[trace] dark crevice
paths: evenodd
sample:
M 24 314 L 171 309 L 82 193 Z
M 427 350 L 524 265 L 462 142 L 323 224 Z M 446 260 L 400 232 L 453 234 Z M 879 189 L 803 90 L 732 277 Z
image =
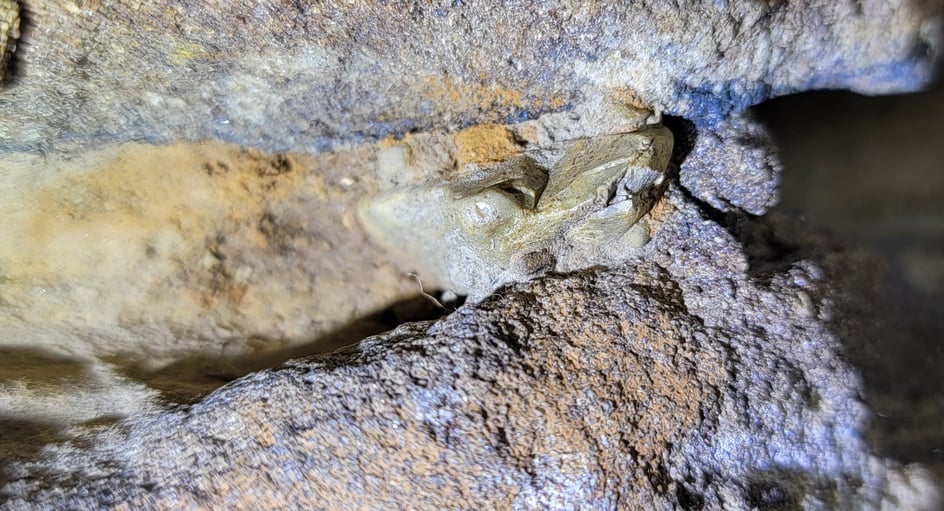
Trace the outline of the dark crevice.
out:
M 464 302 L 465 297 L 460 296 L 447 308 L 440 307 L 431 300 L 431 296 L 441 296 L 435 292 L 431 295 L 418 295 L 395 303 L 379 311 L 363 316 L 334 331 L 318 337 L 306 343 L 279 350 L 251 354 L 229 359 L 223 359 L 200 354 L 184 358 L 171 365 L 155 371 L 149 371 L 120 357 L 108 359 L 124 376 L 158 390 L 167 405 L 193 404 L 224 384 L 253 372 L 277 366 L 291 359 L 328 354 L 341 348 L 355 344 L 367 337 L 389 331 L 404 323 L 437 319 L 446 315 Z M 273 344 L 278 340 L 267 340 L 266 344 Z
M 696 197 L 685 187 L 680 186 L 679 189 L 686 199 L 697 207 L 704 217 L 720 225 L 738 241 L 748 262 L 748 275 L 763 285 L 768 285 L 772 277 L 788 270 L 797 262 L 807 257 L 801 244 L 781 234 L 776 221 L 771 219 L 770 214 L 763 216 L 757 216 L 738 210 L 727 212 L 720 211 L 704 201 Z
M 17 85 L 21 80 L 28 50 L 28 46 L 27 42 L 33 30 L 33 13 L 20 1 L 19 17 L 20 19 L 20 37 L 16 44 L 16 48 L 12 56 L 7 63 L 7 68 L 4 70 L 0 70 L 0 77 L 5 71 L 6 75 L 5 83 L 0 83 L 0 86 L 6 85 L 13 86 Z
M 448 310 L 433 304 L 428 296 L 416 295 L 358 319 L 335 331 L 311 340 L 309 343 L 280 350 L 251 354 L 229 359 L 194 354 L 160 370 L 145 370 L 135 361 L 117 356 L 105 359 L 119 375 L 157 390 L 165 407 L 186 408 L 228 382 L 254 371 L 275 367 L 291 359 L 312 356 L 324 357 L 326 369 L 335 360 L 349 364 L 352 357 L 341 355 L 334 357 L 331 353 L 354 344 L 370 336 L 388 331 L 402 324 L 441 318 L 462 304 L 464 297 L 457 297 Z M 44 445 L 71 442 L 80 448 L 87 448 L 84 436 L 76 434 L 116 426 L 125 419 L 119 416 L 102 416 L 76 425 L 62 419 L 40 419 L 0 415 L 0 460 L 7 462 L 28 462 L 40 456 Z M 0 383 L 24 386 L 46 392 L 65 386 L 72 388 L 93 383 L 95 376 L 85 362 L 63 357 L 32 348 L 0 348 Z M 11 478 L 0 463 L 0 487 Z
M 792 479 L 800 477 L 807 477 L 804 473 L 784 474 L 774 472 L 774 474 L 762 474 L 762 477 L 755 476 L 753 481 L 749 482 L 746 489 L 747 503 L 754 509 L 762 511 L 790 511 L 802 509 L 795 497 L 785 484 Z
M 705 500 L 702 494 L 691 491 L 682 483 L 678 483 L 676 489 L 676 498 L 681 509 L 694 511 L 704 509 L 705 505 Z
M 728 212 L 719 210 L 696 196 L 684 186 L 679 185 L 679 189 L 686 199 L 697 207 L 704 217 L 720 225 L 734 237 L 740 244 L 748 261 L 748 275 L 764 285 L 769 284 L 770 278 L 786 271 L 803 257 L 801 247 L 795 242 L 779 235 L 774 223 L 768 216 L 757 216 L 732 206 Z M 695 146 L 698 136 L 696 124 L 681 117 L 665 116 L 662 121 L 673 133 L 675 141 L 671 161 L 672 170 L 676 174 L 670 177 L 677 177 L 677 171 L 682 165 Z
M 680 190 L 688 201 L 696 205 L 704 217 L 722 226 L 738 240 L 744 248 L 749 264 L 749 274 L 754 277 L 769 276 L 790 266 L 794 261 L 792 255 L 795 251 L 794 247 L 776 238 L 772 230 L 759 218 L 737 210 L 730 212 L 720 211 L 696 196 L 683 186 L 679 185 Z M 672 131 L 674 138 L 673 152 L 670 162 L 670 178 L 678 178 L 678 171 L 695 146 L 698 138 L 697 126 L 691 121 L 677 116 L 663 116 L 663 124 Z
M 671 166 L 676 169 L 680 168 L 682 164 L 694 148 L 698 138 L 697 127 L 693 122 L 681 117 L 665 115 L 662 119 L 663 125 L 671 131 L 673 135 L 673 149 L 670 161 Z
M 865 435 L 876 454 L 906 462 L 927 462 L 944 474 L 944 431 L 939 427 L 944 416 L 944 348 L 940 341 L 944 326 L 944 275 L 939 269 L 944 263 L 944 177 L 940 170 L 944 151 L 938 141 L 944 133 L 938 120 L 944 112 L 944 83 L 933 89 L 919 94 L 894 97 L 866 97 L 839 91 L 822 91 L 775 99 L 756 108 L 757 117 L 769 130 L 783 160 L 782 204 L 772 212 L 780 217 L 771 235 L 796 249 L 795 256 L 814 261 L 827 272 L 826 284 L 835 289 L 829 328 L 837 335 L 850 362 L 862 375 L 867 405 L 876 414 Z

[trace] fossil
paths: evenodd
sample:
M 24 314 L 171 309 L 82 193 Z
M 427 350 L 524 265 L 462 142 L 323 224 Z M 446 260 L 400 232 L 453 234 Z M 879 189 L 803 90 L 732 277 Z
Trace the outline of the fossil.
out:
M 20 36 L 20 22 L 19 5 L 16 0 L 0 0 L 0 84 L 7 81 L 10 63 L 18 40 Z
M 650 125 L 634 132 L 599 135 L 568 140 L 546 142 L 478 168 L 465 177 L 440 183 L 393 190 L 362 202 L 360 209 L 361 221 L 372 240 L 387 249 L 406 271 L 412 271 L 441 288 L 468 295 L 470 300 L 479 300 L 504 284 L 531 279 L 551 271 L 559 272 L 616 262 L 647 241 L 648 231 L 637 222 L 648 212 L 662 190 L 673 144 L 671 132 L 661 125 Z

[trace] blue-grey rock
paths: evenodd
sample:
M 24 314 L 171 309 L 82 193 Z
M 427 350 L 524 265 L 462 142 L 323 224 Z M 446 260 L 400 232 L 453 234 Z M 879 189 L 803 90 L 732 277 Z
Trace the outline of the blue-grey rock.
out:
M 106 142 L 134 140 L 156 142 L 217 138 L 269 150 L 321 150 L 350 142 L 439 128 L 455 128 L 483 122 L 513 122 L 590 101 L 616 90 L 640 103 L 707 125 L 772 96 L 817 88 L 844 88 L 871 94 L 916 90 L 928 82 L 940 48 L 940 1 L 777 1 L 607 2 L 573 5 L 555 3 L 474 5 L 463 1 L 350 3 L 245 2 L 90 2 L 74 4 L 37 0 L 22 2 L 25 15 L 11 83 L 0 91 L 0 149 L 39 151 L 75 149 Z

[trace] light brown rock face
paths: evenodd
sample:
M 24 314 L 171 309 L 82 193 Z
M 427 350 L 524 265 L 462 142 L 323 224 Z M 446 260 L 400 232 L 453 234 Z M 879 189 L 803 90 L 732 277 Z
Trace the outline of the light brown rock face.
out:
M 226 366 L 211 363 L 277 348 L 310 344 L 354 320 L 416 293 L 415 285 L 369 246 L 357 226 L 356 206 L 361 197 L 378 192 L 377 180 L 369 174 L 373 152 L 368 148 L 317 157 L 295 154 L 267 154 L 218 143 L 160 147 L 134 144 L 86 154 L 80 161 L 30 156 L 0 158 L 7 180 L 0 195 L 0 210 L 8 221 L 0 231 L 0 271 L 4 283 L 0 293 L 0 321 L 15 329 L 24 324 L 44 326 L 49 342 L 37 341 L 35 348 L 57 350 L 65 337 L 92 331 L 105 340 L 73 345 L 73 356 L 120 357 L 149 371 L 174 362 L 184 350 L 207 358 L 208 372 L 226 374 Z M 8 333 L 0 344 L 8 344 L 15 335 Z M 316 298 L 325 289 L 337 290 Z

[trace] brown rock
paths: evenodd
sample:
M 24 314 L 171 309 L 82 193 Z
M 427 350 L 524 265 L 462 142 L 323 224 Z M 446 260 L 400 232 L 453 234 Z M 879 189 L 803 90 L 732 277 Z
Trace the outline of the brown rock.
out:
M 54 447 L 40 463 L 13 465 L 6 472 L 6 507 L 239 508 L 577 509 L 647 509 L 667 507 L 733 509 L 779 506 L 824 509 L 901 505 L 933 510 L 936 496 L 926 473 L 874 457 L 859 436 L 867 415 L 858 400 L 858 378 L 841 360 L 833 339 L 814 316 L 795 313 L 796 295 L 805 288 L 817 307 L 816 267 L 804 262 L 762 288 L 738 271 L 713 281 L 704 279 L 743 256 L 715 223 L 705 222 L 673 192 L 673 207 L 648 256 L 658 262 L 677 241 L 674 233 L 686 230 L 699 245 L 666 266 L 653 263 L 548 278 L 504 289 L 477 305 L 464 307 L 438 323 L 413 323 L 331 355 L 296 361 L 245 377 L 191 407 L 136 420 L 91 439 L 89 449 Z

